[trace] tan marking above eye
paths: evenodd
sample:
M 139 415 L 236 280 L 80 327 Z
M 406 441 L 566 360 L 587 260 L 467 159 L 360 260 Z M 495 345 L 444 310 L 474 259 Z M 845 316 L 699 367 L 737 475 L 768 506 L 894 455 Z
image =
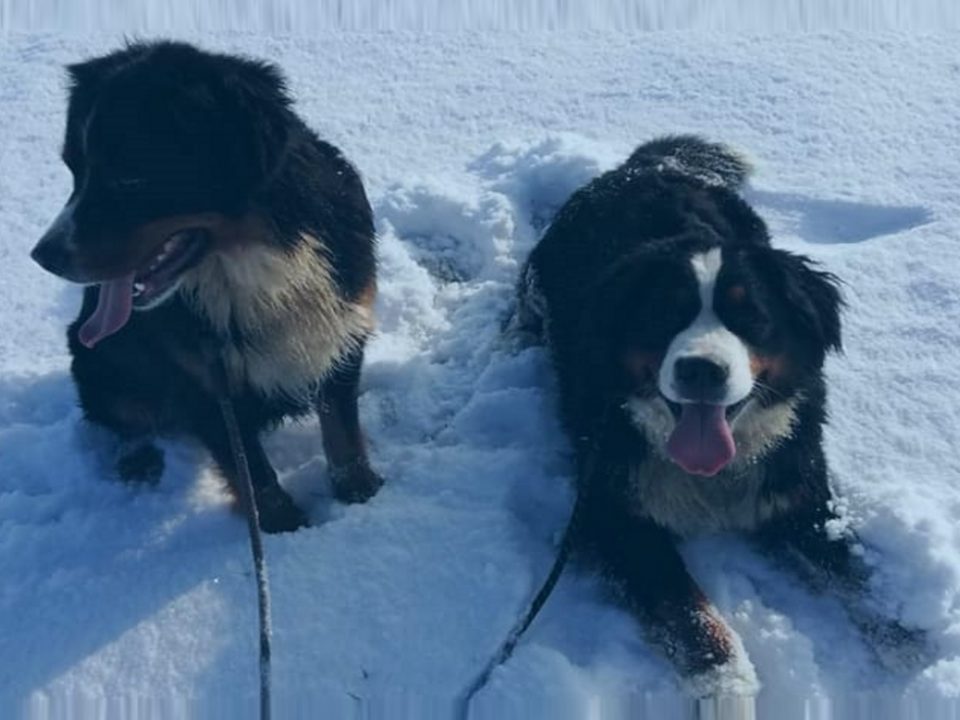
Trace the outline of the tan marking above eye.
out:
M 754 351 L 750 351 L 750 364 L 751 372 L 754 378 L 758 378 L 762 376 L 769 378 L 775 378 L 783 373 L 786 360 L 784 356 L 780 355 L 766 355 L 760 354 Z
M 743 302 L 746 298 L 746 288 L 740 284 L 736 284 L 727 289 L 726 293 L 729 301 L 733 303 L 738 303 Z

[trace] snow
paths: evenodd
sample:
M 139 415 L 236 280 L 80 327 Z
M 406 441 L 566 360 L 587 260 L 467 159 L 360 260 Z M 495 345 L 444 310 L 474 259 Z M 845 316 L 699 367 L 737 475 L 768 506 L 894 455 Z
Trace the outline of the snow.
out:
M 600 30 L 581 33 L 326 33 L 313 37 L 178 33 L 210 47 L 272 58 L 287 71 L 303 117 L 350 156 L 364 175 L 381 230 L 379 334 L 369 350 L 361 408 L 374 457 L 389 482 L 369 505 L 345 507 L 330 500 L 316 423 L 287 426 L 270 438 L 267 449 L 294 494 L 311 508 L 312 528 L 265 539 L 273 590 L 278 717 L 330 716 L 442 718 L 511 628 L 546 572 L 571 504 L 569 449 L 558 427 L 550 367 L 542 349 L 519 346 L 500 336 L 520 264 L 555 209 L 572 190 L 659 132 L 698 132 L 746 150 L 759 169 L 749 197 L 770 223 L 780 246 L 811 254 L 846 282 L 845 354 L 829 362 L 832 418 L 826 444 L 845 521 L 856 528 L 877 571 L 873 596 L 888 612 L 931 631 L 940 660 L 915 678 L 881 676 L 834 598 L 814 596 L 733 537 L 702 538 L 683 547 L 693 573 L 741 637 L 762 682 L 758 718 L 954 717 L 960 692 L 960 459 L 960 362 L 960 255 L 958 34 L 839 31 L 808 35 L 667 33 L 631 34 Z M 170 440 L 167 471 L 157 488 L 125 488 L 107 476 L 102 435 L 79 421 L 62 331 L 75 312 L 79 292 L 33 266 L 27 252 L 68 195 L 68 175 L 58 159 L 64 107 L 62 64 L 116 46 L 116 34 L 54 35 L 8 24 L 0 49 L 0 102 L 4 116 L 0 167 L 0 517 L 0 716 L 50 717 L 254 717 L 256 686 L 256 606 L 244 525 L 197 448 Z M 514 656 L 476 700 L 473 717 L 679 717 L 684 708 L 671 669 L 644 644 L 633 619 L 608 598 L 588 568 L 571 568 Z
M 960 15 L 953 0 L 776 0 L 722 0 L 596 0 L 578 3 L 564 0 L 456 0 L 273 0 L 267 3 L 250 0 L 178 0 L 174 3 L 161 0 L 0 0 L 0 29 L 43 30 L 82 35 L 92 32 L 181 32 L 188 27 L 231 32 L 254 30 L 269 34 L 290 34 L 309 37 L 319 30 L 404 30 L 408 31 L 585 29 L 596 30 L 669 30 L 779 32 L 796 30 L 813 31 L 848 29 L 934 31 L 960 27 Z

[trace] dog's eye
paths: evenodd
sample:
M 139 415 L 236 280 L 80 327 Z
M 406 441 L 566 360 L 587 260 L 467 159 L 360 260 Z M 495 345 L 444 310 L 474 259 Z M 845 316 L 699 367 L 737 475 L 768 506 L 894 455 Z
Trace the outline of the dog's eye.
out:
M 725 324 L 737 334 L 755 345 L 764 345 L 772 340 L 773 326 L 768 313 L 750 302 L 745 301 L 738 303 L 731 303 L 726 313 L 722 313 Z
M 716 309 L 724 324 L 734 332 L 754 344 L 761 344 L 769 340 L 772 327 L 769 314 L 760 304 L 744 283 L 736 282 L 719 289 L 716 301 Z

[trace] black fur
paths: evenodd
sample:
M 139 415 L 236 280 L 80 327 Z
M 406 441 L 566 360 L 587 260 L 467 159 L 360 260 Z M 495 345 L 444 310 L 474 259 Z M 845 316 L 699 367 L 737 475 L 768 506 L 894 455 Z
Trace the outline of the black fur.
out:
M 272 64 L 235 56 L 208 53 L 181 42 L 137 43 L 108 55 L 70 66 L 71 85 L 63 158 L 73 174 L 71 247 L 63 230 L 50 231 L 34 255 L 48 269 L 71 279 L 97 282 L 117 275 L 122 258 L 135 252 L 136 235 L 144 226 L 173 217 L 212 214 L 223 227 L 254 217 L 258 229 L 241 238 L 224 235 L 215 241 L 239 244 L 241 253 L 259 243 L 293 255 L 310 235 L 322 244 L 316 251 L 332 269 L 333 293 L 346 302 L 370 305 L 375 287 L 375 241 L 372 214 L 359 175 L 336 148 L 318 138 L 294 112 L 280 71 Z M 123 329 L 89 349 L 78 340 L 78 331 L 97 306 L 99 287 L 87 287 L 79 317 L 68 329 L 73 374 L 86 417 L 116 432 L 133 450 L 119 459 L 118 468 L 127 479 L 157 477 L 159 452 L 148 443 L 154 435 L 185 434 L 201 439 L 231 482 L 237 475 L 219 412 L 210 367 L 225 346 L 248 353 L 250 340 L 236 322 L 223 334 L 177 293 L 153 309 L 134 313 Z M 306 523 L 304 515 L 281 488 L 259 441 L 259 434 L 292 415 L 306 414 L 331 394 L 340 413 L 331 421 L 321 414 L 325 435 L 336 435 L 343 443 L 327 453 L 333 470 L 343 482 L 336 493 L 355 502 L 369 498 L 382 482 L 368 466 L 356 414 L 356 389 L 365 337 L 357 337 L 339 350 L 340 362 L 299 393 L 266 393 L 242 380 L 234 400 L 247 447 L 265 530 L 289 530 Z
M 639 147 L 624 164 L 589 183 L 569 199 L 530 256 L 520 291 L 520 316 L 539 317 L 558 373 L 563 421 L 577 449 L 582 512 L 577 530 L 580 548 L 590 551 L 643 623 L 648 635 L 672 660 L 685 678 L 705 672 L 731 661 L 736 649 L 731 632 L 688 574 L 675 547 L 676 529 L 638 496 L 634 478 L 670 466 L 653 460 L 658 450 L 632 420 L 625 404 L 630 397 L 657 401 L 657 372 L 669 343 L 695 319 L 701 306 L 690 257 L 720 247 L 722 260 L 713 301 L 718 319 L 750 348 L 750 354 L 777 372 L 754 374 L 756 407 L 772 410 L 790 401 L 796 407 L 793 430 L 741 472 L 759 482 L 758 502 L 771 502 L 771 510 L 747 530 L 767 553 L 805 568 L 805 576 L 819 588 L 842 588 L 851 598 L 863 588 L 867 573 L 850 549 L 851 538 L 829 537 L 825 525 L 834 517 L 822 442 L 826 391 L 822 367 L 827 353 L 839 349 L 841 300 L 836 279 L 803 257 L 772 248 L 764 222 L 736 192 L 747 177 L 748 165 L 724 147 L 686 136 L 664 138 Z M 886 636 L 919 646 L 923 638 L 884 618 L 866 617 L 851 604 L 851 615 L 866 630 L 886 627 Z M 734 470 L 702 482 L 739 482 Z
M 129 45 L 126 49 L 69 67 L 71 79 L 66 135 L 62 154 L 75 179 L 74 193 L 84 198 L 75 214 L 78 234 L 106 236 L 164 216 L 215 210 L 234 216 L 253 209 L 269 218 L 277 231 L 268 239 L 288 246 L 298 243 L 303 231 L 324 239 L 346 297 L 353 299 L 365 290 L 375 273 L 373 216 L 359 176 L 337 148 L 321 140 L 294 112 L 280 71 L 269 63 L 236 56 L 213 54 L 176 41 Z M 98 120 L 85 148 L 81 131 L 96 105 Z M 143 184 L 125 184 L 126 178 L 146 178 Z M 91 173 L 91 162 L 101 165 Z

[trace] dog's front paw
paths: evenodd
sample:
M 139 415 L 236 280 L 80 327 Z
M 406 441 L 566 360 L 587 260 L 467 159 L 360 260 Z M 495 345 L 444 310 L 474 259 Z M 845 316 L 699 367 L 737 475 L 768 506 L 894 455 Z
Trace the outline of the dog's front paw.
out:
M 364 503 L 376 494 L 384 482 L 383 478 L 378 474 L 364 461 L 358 461 L 344 466 L 332 467 L 329 472 L 335 498 L 343 503 Z
M 272 533 L 292 532 L 309 525 L 308 517 L 294 502 L 290 496 L 279 486 L 271 486 L 257 491 L 256 498 L 260 527 L 263 532 Z
M 162 475 L 165 467 L 164 453 L 151 442 L 126 443 L 120 448 L 116 462 L 116 469 L 119 476 L 124 482 L 143 484 L 156 484 Z

